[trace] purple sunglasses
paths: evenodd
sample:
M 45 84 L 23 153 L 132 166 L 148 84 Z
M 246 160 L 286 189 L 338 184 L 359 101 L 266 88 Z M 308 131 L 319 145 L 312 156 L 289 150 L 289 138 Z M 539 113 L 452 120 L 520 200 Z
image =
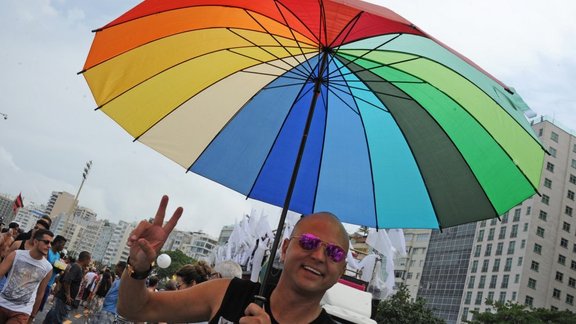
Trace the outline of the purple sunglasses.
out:
M 298 241 L 301 248 L 307 251 L 312 251 L 317 249 L 320 245 L 324 245 L 326 254 L 333 262 L 338 263 L 344 260 L 346 256 L 346 254 L 343 248 L 337 245 L 331 243 L 327 243 L 323 241 L 319 238 L 312 234 L 308 233 L 304 233 L 299 236 L 294 236 L 289 239 L 298 238 Z

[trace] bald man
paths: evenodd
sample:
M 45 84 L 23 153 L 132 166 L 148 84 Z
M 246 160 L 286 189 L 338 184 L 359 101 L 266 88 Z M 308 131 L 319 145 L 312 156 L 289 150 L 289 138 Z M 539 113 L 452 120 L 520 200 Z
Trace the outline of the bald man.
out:
M 210 320 L 210 323 L 335 323 L 319 304 L 326 291 L 335 284 L 345 270 L 345 258 L 348 251 L 348 235 L 339 220 L 331 213 L 317 213 L 304 217 L 296 224 L 291 237 L 283 242 L 281 252 L 284 269 L 275 288 L 270 295 L 264 309 L 254 303 L 254 296 L 259 293 L 260 284 L 236 278 L 211 280 L 185 290 L 165 292 L 151 292 L 146 289 L 145 280 L 151 269 L 151 264 L 170 233 L 174 228 L 183 211 L 180 207 L 176 209 L 169 221 L 163 226 L 168 199 L 165 195 L 161 202 L 153 222 L 142 221 L 131 234 L 128 243 L 130 250 L 129 265 L 123 275 L 118 304 L 118 313 L 131 321 L 172 322 L 196 322 Z

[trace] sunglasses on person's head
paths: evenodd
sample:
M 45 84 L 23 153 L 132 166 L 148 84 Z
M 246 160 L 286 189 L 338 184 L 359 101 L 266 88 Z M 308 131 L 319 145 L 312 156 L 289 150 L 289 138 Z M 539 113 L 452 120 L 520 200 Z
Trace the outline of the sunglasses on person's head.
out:
M 320 245 L 324 245 L 326 254 L 332 261 L 336 263 L 340 262 L 344 260 L 346 256 L 346 254 L 343 248 L 337 245 L 330 243 L 325 242 L 320 239 L 314 235 L 309 233 L 306 233 L 299 236 L 294 236 L 290 238 L 297 238 L 301 248 L 308 251 L 313 251 L 317 249 Z

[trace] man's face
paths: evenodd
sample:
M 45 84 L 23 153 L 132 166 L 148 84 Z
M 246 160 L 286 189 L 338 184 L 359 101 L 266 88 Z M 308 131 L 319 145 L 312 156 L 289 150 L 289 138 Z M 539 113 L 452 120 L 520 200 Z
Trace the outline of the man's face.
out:
M 53 244 L 52 249 L 57 252 L 61 252 L 64 248 L 66 242 L 64 241 L 60 241 L 58 242 Z
M 49 250 L 51 246 L 51 242 L 52 238 L 51 236 L 45 234 L 41 239 L 35 239 L 36 244 L 36 248 L 42 255 L 47 256 Z
M 282 275 L 288 283 L 301 293 L 324 294 L 325 291 L 334 285 L 343 273 L 346 265 L 345 260 L 336 262 L 326 254 L 326 244 L 333 244 L 343 248 L 347 251 L 347 241 L 337 220 L 326 214 L 316 214 L 307 217 L 298 224 L 291 235 L 292 239 L 285 240 L 282 249 L 282 256 L 284 260 L 284 269 Z M 299 243 L 299 237 L 303 234 L 311 234 L 324 242 L 314 249 L 308 250 L 302 247 Z

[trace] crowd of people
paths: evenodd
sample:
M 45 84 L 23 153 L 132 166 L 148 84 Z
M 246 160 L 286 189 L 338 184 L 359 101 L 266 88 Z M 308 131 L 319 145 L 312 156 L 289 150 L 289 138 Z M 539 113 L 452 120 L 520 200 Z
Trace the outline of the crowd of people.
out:
M 183 212 L 182 208 L 177 208 L 170 220 L 163 222 L 169 198 L 164 195 L 154 219 L 140 222 L 130 235 L 127 243 L 130 248 L 129 260 L 119 262 L 111 268 L 96 269 L 89 251 L 82 251 L 74 258 L 63 253 L 67 240 L 61 236 L 56 236 L 50 231 L 51 221 L 49 217 L 40 218 L 31 230 L 25 233 L 18 228 L 18 224 L 10 224 L 0 236 L 0 308 L 0 323 L 32 323 L 40 310 L 48 309 L 43 324 L 64 323 L 73 308 L 83 307 L 89 312 L 89 323 L 120 323 L 124 322 L 147 323 L 259 323 L 334 323 L 320 304 L 323 294 L 336 283 L 345 270 L 349 242 L 346 231 L 338 219 L 330 213 L 316 213 L 303 218 L 295 225 L 291 236 L 282 242 L 281 255 L 283 269 L 275 286 L 262 292 L 261 284 L 242 278 L 242 268 L 234 261 L 225 261 L 212 267 L 203 261 L 185 265 L 174 273 L 173 278 L 161 282 L 154 274 L 152 266 L 161 248 Z
M 87 310 L 89 321 L 95 323 L 115 323 L 120 320 L 117 314 L 116 308 L 121 277 L 127 262 L 121 261 L 112 267 L 96 268 L 88 251 L 81 251 L 76 258 L 66 254 L 65 247 L 67 239 L 60 235 L 55 235 L 50 231 L 51 219 L 46 216 L 37 221 L 33 228 L 26 232 L 21 229 L 18 223 L 14 222 L 1 229 L 0 240 L 0 323 L 33 323 L 38 313 L 47 310 L 43 323 L 63 323 L 69 316 L 71 311 L 80 307 Z M 193 264 L 185 265 L 175 272 L 173 276 L 162 281 L 155 275 L 149 276 L 146 281 L 147 290 L 154 291 L 182 290 L 211 279 L 241 277 L 242 269 L 238 264 L 232 261 L 223 262 L 212 269 L 206 262 L 200 261 Z

